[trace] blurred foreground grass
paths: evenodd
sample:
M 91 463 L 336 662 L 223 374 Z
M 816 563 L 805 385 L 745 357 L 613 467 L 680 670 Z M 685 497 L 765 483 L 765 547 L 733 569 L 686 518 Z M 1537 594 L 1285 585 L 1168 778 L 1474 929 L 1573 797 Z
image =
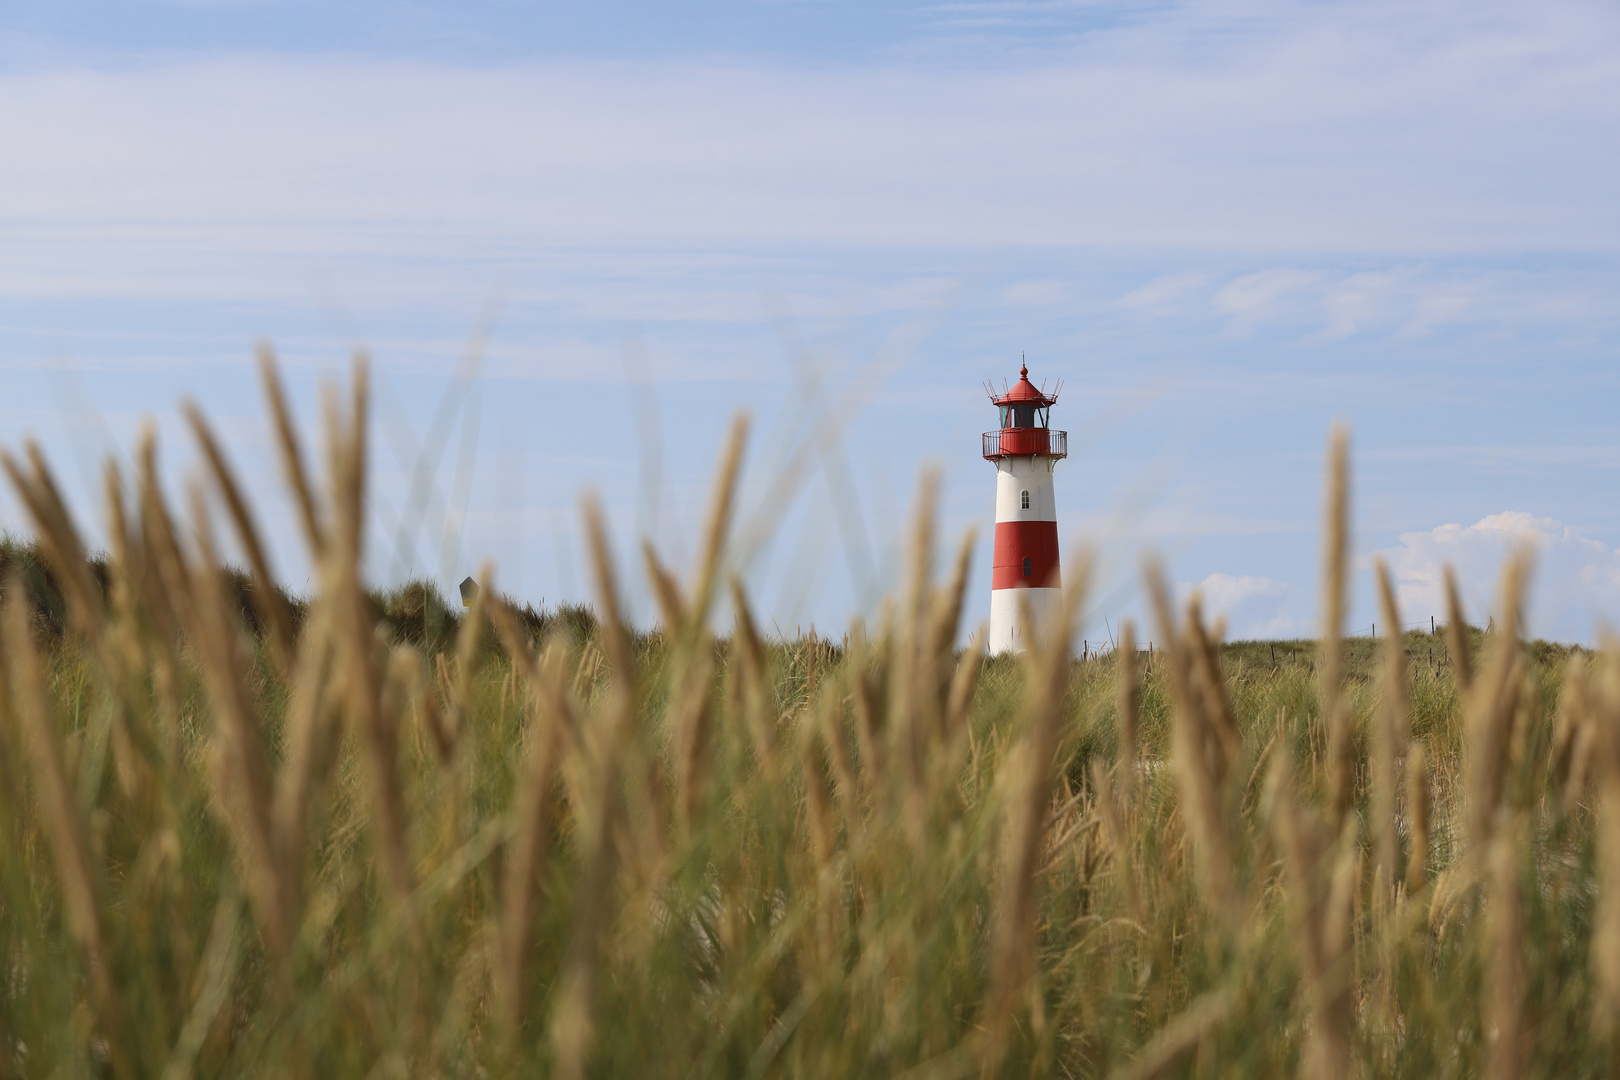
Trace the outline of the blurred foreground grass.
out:
M 274 588 L 251 514 L 202 418 L 192 414 L 213 487 L 188 493 L 184 528 L 143 444 L 136 477 L 107 473 L 109 554 L 89 560 L 41 458 L 3 459 L 38 539 L 0 547 L 0 1076 L 1246 1076 L 1603 1076 L 1620 1067 L 1620 663 L 1516 637 L 1524 562 L 1510 563 L 1493 635 L 1467 630 L 1454 607 L 1450 635 L 1338 641 L 1346 574 L 1343 442 L 1331 454 L 1324 641 L 1222 645 L 1195 605 L 1174 613 L 1160 575 L 1148 567 L 1158 649 L 1072 661 L 1069 634 L 1084 598 L 1085 566 L 1070 561 L 1064 622 L 1024 659 L 956 650 L 967 548 L 937 583 L 930 489 L 920 493 L 908 582 L 877 626 L 839 640 L 763 640 L 726 568 L 726 539 L 744 432 L 737 427 L 720 468 L 700 557 L 684 583 L 644 551 L 662 622 L 654 634 L 626 626 L 599 515 L 587 505 L 597 596 L 593 611 L 517 611 L 488 584 L 465 619 L 422 584 L 368 594 L 358 573 L 365 476 L 365 376 L 327 411 L 329 454 L 316 484 L 269 367 L 265 379 L 319 589 L 305 601 Z M 214 520 L 230 522 L 249 569 L 220 567 Z M 707 628 L 727 593 L 736 625 L 718 641 Z

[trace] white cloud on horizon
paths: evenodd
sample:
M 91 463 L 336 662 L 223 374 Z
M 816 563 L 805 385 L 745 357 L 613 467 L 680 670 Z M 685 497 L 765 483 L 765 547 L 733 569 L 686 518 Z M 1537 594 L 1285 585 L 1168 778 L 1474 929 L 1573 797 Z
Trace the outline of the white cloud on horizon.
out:
M 1605 626 L 1613 627 L 1620 610 L 1620 551 L 1580 533 L 1559 521 L 1514 510 L 1488 515 L 1472 525 L 1446 524 L 1427 531 L 1400 534 L 1400 546 L 1382 551 L 1395 577 L 1403 621 L 1426 624 L 1430 614 L 1444 620 L 1443 570 L 1447 563 L 1455 567 L 1468 620 L 1484 624 L 1497 604 L 1497 581 L 1506 558 L 1520 545 L 1528 546 L 1534 554 L 1527 615 L 1528 632 L 1536 637 L 1592 643 Z
M 1194 585 L 1183 585 L 1178 590 L 1184 599 L 1195 592 L 1199 595 L 1207 621 L 1225 620 L 1224 636 L 1226 640 L 1293 639 L 1312 635 L 1315 631 L 1299 591 L 1290 583 L 1260 576 L 1213 573 Z
M 1534 555 L 1528 590 L 1527 624 L 1530 636 L 1595 645 L 1601 633 L 1620 625 L 1620 551 L 1585 535 L 1557 520 L 1514 510 L 1488 515 L 1471 525 L 1445 524 L 1429 530 L 1401 533 L 1399 545 L 1373 553 L 1386 559 L 1395 578 L 1403 629 L 1428 629 L 1430 616 L 1445 622 L 1443 573 L 1446 565 L 1455 567 L 1467 619 L 1484 626 L 1497 608 L 1499 577 L 1509 555 L 1523 545 Z M 1177 588 L 1182 600 L 1197 592 L 1208 619 L 1225 618 L 1227 640 L 1313 637 L 1318 631 L 1314 590 L 1264 576 L 1217 573 Z M 1370 559 L 1363 560 L 1354 587 L 1368 592 L 1361 601 L 1370 602 Z M 1365 613 L 1357 617 L 1366 621 L 1345 631 L 1364 635 L 1377 618 Z

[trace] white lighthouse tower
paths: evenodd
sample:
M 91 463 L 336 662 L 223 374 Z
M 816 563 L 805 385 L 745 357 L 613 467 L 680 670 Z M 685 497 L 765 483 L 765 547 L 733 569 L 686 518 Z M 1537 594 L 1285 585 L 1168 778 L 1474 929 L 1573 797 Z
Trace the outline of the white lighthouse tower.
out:
M 1023 650 L 1037 627 L 1043 626 L 1060 593 L 1059 546 L 1053 486 L 1054 465 L 1066 455 L 1066 432 L 1049 429 L 1049 409 L 1057 401 L 1057 389 L 1049 396 L 1029 382 L 1027 365 L 1022 367 L 1018 384 L 998 397 L 992 389 L 991 400 L 1000 410 L 1000 430 L 983 434 L 983 456 L 997 466 L 996 518 L 992 580 L 991 616 L 988 646 L 991 654 Z

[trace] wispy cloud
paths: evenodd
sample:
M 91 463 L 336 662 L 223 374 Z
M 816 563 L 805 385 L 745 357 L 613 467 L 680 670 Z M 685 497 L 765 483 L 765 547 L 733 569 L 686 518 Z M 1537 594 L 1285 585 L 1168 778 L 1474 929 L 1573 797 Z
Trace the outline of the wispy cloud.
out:
M 1320 277 L 1319 273 L 1291 268 L 1278 268 L 1242 276 L 1224 285 L 1212 299 L 1217 310 L 1232 317 L 1234 327 L 1245 330 L 1278 317 L 1297 297 L 1304 288 L 1315 283 Z
M 1208 272 L 1184 271 L 1157 277 L 1121 298 L 1118 304 L 1123 308 L 1158 313 L 1182 312 L 1191 307 L 1210 280 Z
M 1310 21 L 1285 4 L 1289 17 L 1243 22 L 1242 48 L 1222 43 L 1194 65 L 1169 46 L 1219 40 L 1213 15 L 1198 6 L 1162 11 L 1116 30 L 1118 52 L 1048 56 L 1030 70 L 951 71 L 876 62 L 850 70 L 680 63 L 548 62 L 486 70 L 408 62 L 228 57 L 156 67 L 40 71 L 0 75 L 0 137 L 10 149 L 0 188 L 8 246 L 63 229 L 88 265 L 103 247 L 153 254 L 174 240 L 263 258 L 501 254 L 535 246 L 741 244 L 1174 246 L 1212 250 L 1445 252 L 1556 247 L 1608 251 L 1620 246 L 1620 213 L 1610 189 L 1620 149 L 1592 135 L 1620 122 L 1620 64 L 1593 43 L 1617 38 L 1620 20 L 1573 4 L 1523 29 L 1529 42 L 1512 44 L 1496 18 L 1458 18 L 1445 33 L 1425 19 L 1349 17 L 1343 9 Z M 1260 319 L 1304 282 L 1283 269 L 1225 284 L 1216 303 L 1242 321 Z M 1380 286 L 1366 279 L 1335 300 L 1339 325 L 1354 325 Z
M 1620 306 L 1592 285 L 1591 270 L 1573 272 L 1567 267 L 1483 267 L 1470 261 L 1445 263 L 1380 260 L 1381 265 L 1344 266 L 1340 258 L 1321 266 L 1269 266 L 1240 273 L 1188 270 L 1159 275 L 1120 297 L 1115 306 L 1128 317 L 1204 324 L 1210 330 L 1224 329 L 1240 334 L 1278 330 L 1329 340 L 1371 336 L 1419 340 L 1464 327 L 1473 333 L 1566 332 L 1571 327 L 1620 326 Z

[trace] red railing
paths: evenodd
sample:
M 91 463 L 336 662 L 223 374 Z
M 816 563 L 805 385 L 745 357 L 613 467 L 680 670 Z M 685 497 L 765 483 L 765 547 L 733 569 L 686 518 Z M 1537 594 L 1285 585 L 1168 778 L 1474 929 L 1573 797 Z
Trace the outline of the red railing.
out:
M 1039 455 L 1065 459 L 1067 452 L 1067 431 L 1031 427 L 1027 428 L 1012 428 L 984 433 L 982 437 L 983 457 L 992 460 L 1004 456 Z

